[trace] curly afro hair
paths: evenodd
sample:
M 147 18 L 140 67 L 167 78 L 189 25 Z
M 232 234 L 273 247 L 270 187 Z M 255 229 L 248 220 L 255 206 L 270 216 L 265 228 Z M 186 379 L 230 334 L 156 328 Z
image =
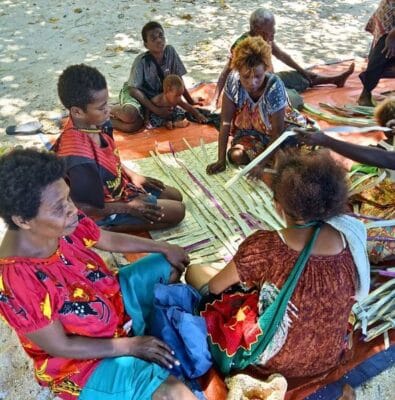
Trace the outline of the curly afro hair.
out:
M 8 225 L 10 229 L 18 229 L 18 226 L 12 221 L 12 216 L 18 216 L 28 221 L 37 216 L 41 201 L 41 195 L 44 188 L 65 176 L 66 170 L 64 162 L 53 153 L 30 148 L 31 149 L 16 149 L 0 157 L 0 216 Z
M 231 62 L 231 68 L 240 71 L 244 67 L 250 68 L 254 68 L 262 64 L 267 68 L 271 65 L 271 49 L 270 45 L 259 36 L 253 37 L 248 37 L 240 42 L 235 48 L 233 52 L 233 56 Z
M 274 197 L 288 215 L 297 221 L 303 221 L 308 222 L 317 220 L 322 221 L 341 214 L 346 211 L 347 207 L 348 188 L 346 181 L 346 173 L 344 169 L 331 158 L 328 151 L 316 151 L 305 154 L 290 150 L 278 154 L 276 162 L 276 168 L 277 172 L 274 176 L 273 181 L 273 189 Z
M 107 88 L 107 84 L 104 77 L 96 68 L 83 64 L 73 65 L 66 68 L 62 73 L 59 78 L 57 86 L 58 91 L 58 95 L 63 105 L 69 110 L 73 106 L 81 108 L 83 111 L 87 111 L 87 105 L 93 102 L 94 93 Z
M 374 116 L 376 120 L 380 126 L 386 126 L 386 123 L 391 120 L 395 118 L 395 98 L 390 98 L 382 102 L 377 105 L 374 111 Z

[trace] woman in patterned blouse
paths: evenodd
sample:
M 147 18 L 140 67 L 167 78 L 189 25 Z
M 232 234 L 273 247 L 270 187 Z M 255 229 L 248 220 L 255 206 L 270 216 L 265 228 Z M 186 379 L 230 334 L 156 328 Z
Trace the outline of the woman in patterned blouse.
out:
M 271 48 L 261 37 L 248 37 L 239 43 L 234 50 L 231 66 L 232 70 L 227 79 L 222 102 L 221 123 L 218 145 L 218 161 L 207 166 L 207 173 L 212 174 L 224 171 L 226 167 L 226 158 L 228 138 L 231 133 L 233 139 L 228 154 L 229 161 L 237 165 L 247 164 L 261 152 L 286 129 L 286 120 L 298 119 L 304 125 L 304 118 L 293 111 L 288 105 L 288 100 L 284 85 L 280 78 L 273 74 L 267 72 L 271 62 Z

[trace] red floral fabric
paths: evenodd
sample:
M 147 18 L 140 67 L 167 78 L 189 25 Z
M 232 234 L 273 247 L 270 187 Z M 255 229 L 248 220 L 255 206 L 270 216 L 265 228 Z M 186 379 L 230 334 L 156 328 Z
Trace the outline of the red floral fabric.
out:
M 241 346 L 244 349 L 250 350 L 252 344 L 256 343 L 262 331 L 257 322 L 259 293 L 257 291 L 248 294 L 237 292 L 230 293 L 223 293 L 219 299 L 207 304 L 201 314 L 205 319 L 207 330 L 213 344 L 218 345 L 221 351 L 226 351 L 228 356 L 233 356 Z
M 79 395 L 82 388 L 100 360 L 77 360 L 51 356 L 28 339 L 25 335 L 45 327 L 58 320 L 62 325 L 66 334 L 106 338 L 125 335 L 123 325 L 127 319 L 124 311 L 118 279 L 106 266 L 101 258 L 91 248 L 100 237 L 100 231 L 92 220 L 80 214 L 80 222 L 73 234 L 60 239 L 57 251 L 46 259 L 34 258 L 12 257 L 0 259 L 0 315 L 16 332 L 26 353 L 33 359 L 35 375 L 41 385 L 50 387 L 53 392 L 64 400 L 75 400 Z
M 292 321 L 285 344 L 279 352 L 263 367 L 258 367 L 260 374 L 280 373 L 288 378 L 313 376 L 328 370 L 339 363 L 345 344 L 348 325 L 348 320 L 354 300 L 357 276 L 351 253 L 347 246 L 340 254 L 333 256 L 320 256 L 312 255 L 308 262 L 292 297 L 291 301 L 297 308 L 296 317 L 290 314 Z M 289 248 L 281 239 L 276 232 L 258 231 L 243 242 L 234 258 L 240 280 L 250 285 L 260 285 L 265 282 L 273 283 L 279 290 L 289 275 L 298 257 L 299 253 Z

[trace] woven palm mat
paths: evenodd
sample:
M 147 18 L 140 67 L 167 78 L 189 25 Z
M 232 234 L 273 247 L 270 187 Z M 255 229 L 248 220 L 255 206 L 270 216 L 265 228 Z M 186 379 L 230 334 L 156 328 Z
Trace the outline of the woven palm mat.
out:
M 243 177 L 229 189 L 224 188 L 224 183 L 235 174 L 238 170 L 228 165 L 225 172 L 215 175 L 208 176 L 205 171 L 208 164 L 215 161 L 217 157 L 217 143 L 197 147 L 174 154 L 170 153 L 162 154 L 151 152 L 151 157 L 132 161 L 125 161 L 126 166 L 144 175 L 160 179 L 165 183 L 179 189 L 183 196 L 187 211 L 184 221 L 174 228 L 150 232 L 153 239 L 164 240 L 184 247 L 189 253 L 192 263 L 209 263 L 214 266 L 220 268 L 230 261 L 242 240 L 257 229 L 280 229 L 282 223 L 273 207 L 271 190 L 263 183 L 250 182 Z

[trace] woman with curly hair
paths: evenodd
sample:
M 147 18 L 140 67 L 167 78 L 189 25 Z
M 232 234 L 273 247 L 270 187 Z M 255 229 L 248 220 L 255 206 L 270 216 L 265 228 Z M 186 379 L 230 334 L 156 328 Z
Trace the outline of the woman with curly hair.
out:
M 220 272 L 208 266 L 192 266 L 188 268 L 186 278 L 188 282 L 209 296 L 200 314 L 206 319 L 209 336 L 209 343 L 213 357 L 224 374 L 253 367 L 254 374 L 265 375 L 276 372 L 288 378 L 307 377 L 325 372 L 338 364 L 346 347 L 348 320 L 353 304 L 367 295 L 369 288 L 369 265 L 366 254 L 366 231 L 363 224 L 354 218 L 343 215 L 347 206 L 347 187 L 344 170 L 326 153 L 318 152 L 302 155 L 294 152 L 279 155 L 273 180 L 274 201 L 278 212 L 283 218 L 286 227 L 278 232 L 262 230 L 257 231 L 242 242 L 232 261 Z
M 221 113 L 221 124 L 218 143 L 218 161 L 207 166 L 207 173 L 212 174 L 224 171 L 226 167 L 226 158 L 228 138 L 231 133 L 233 139 L 228 154 L 229 161 L 234 164 L 239 165 L 247 164 L 261 152 L 265 149 L 268 144 L 282 134 L 286 127 L 286 120 L 293 120 L 298 119 L 299 124 L 305 125 L 305 120 L 288 106 L 288 99 L 283 82 L 275 75 L 267 72 L 271 64 L 271 47 L 260 37 L 248 37 L 240 42 L 235 49 L 231 64 L 232 71 L 226 81 Z
M 159 339 L 145 335 L 145 324 L 153 298 L 153 287 L 158 282 L 176 282 L 189 260 L 182 248 L 165 243 L 102 230 L 90 219 L 77 210 L 69 195 L 69 188 L 64 180 L 66 169 L 63 161 L 51 153 L 26 149 L 14 151 L 0 158 L 0 215 L 9 227 L 0 246 L 0 317 L 15 330 L 24 349 L 33 362 L 35 375 L 40 385 L 49 387 L 54 394 L 65 400 L 113 400 L 181 398 L 192 399 L 196 398 L 185 385 L 172 376 L 168 369 L 180 364 L 171 348 Z M 109 251 L 154 253 L 128 266 L 124 266 L 116 273 L 110 270 L 102 259 L 91 247 Z

